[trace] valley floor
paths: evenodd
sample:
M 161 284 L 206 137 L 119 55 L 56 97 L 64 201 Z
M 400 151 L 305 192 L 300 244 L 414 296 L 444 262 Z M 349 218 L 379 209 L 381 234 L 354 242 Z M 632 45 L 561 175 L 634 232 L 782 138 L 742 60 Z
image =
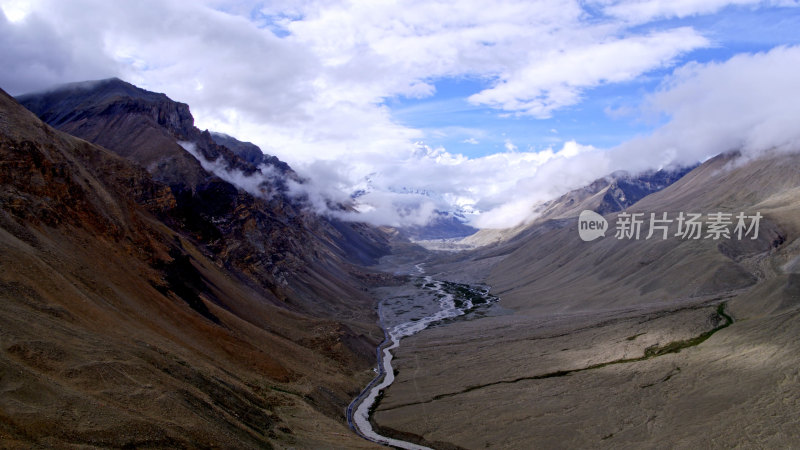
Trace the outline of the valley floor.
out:
M 404 339 L 395 356 L 396 381 L 386 392 L 372 420 L 383 434 L 443 448 L 537 448 L 634 447 L 675 448 L 754 446 L 776 447 L 800 441 L 800 370 L 799 311 L 794 311 L 772 316 L 735 321 L 743 292 L 726 296 L 616 310 L 541 316 L 524 311 L 447 324 Z

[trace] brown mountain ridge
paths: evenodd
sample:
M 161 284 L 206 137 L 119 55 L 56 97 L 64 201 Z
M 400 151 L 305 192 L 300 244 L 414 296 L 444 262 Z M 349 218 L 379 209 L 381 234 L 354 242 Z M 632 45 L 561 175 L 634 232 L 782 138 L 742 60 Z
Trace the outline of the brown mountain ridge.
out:
M 350 434 L 342 420 L 343 408 L 370 376 L 375 342 L 382 338 L 366 286 L 382 276 L 361 268 L 360 263 L 385 251 L 381 232 L 361 225 L 333 223 L 309 214 L 280 195 L 258 198 L 208 173 L 175 142 L 176 137 L 198 140 L 198 148 L 246 168 L 248 163 L 189 125 L 191 119 L 163 96 L 132 98 L 114 92 L 101 107 L 93 100 L 74 106 L 77 119 L 103 136 L 117 135 L 107 141 L 123 156 L 51 128 L 3 92 L 0 96 L 0 385 L 0 441 L 11 447 L 127 446 L 259 448 L 290 445 L 305 447 L 368 444 Z M 135 145 L 149 135 L 151 147 Z M 108 115 L 100 119 L 90 113 L 99 109 Z

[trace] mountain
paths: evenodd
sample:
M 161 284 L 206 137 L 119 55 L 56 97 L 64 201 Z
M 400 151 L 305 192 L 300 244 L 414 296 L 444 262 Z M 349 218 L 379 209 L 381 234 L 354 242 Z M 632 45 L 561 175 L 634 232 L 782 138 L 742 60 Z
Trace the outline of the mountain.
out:
M 256 166 L 264 164 L 277 168 L 282 175 L 291 172 L 291 169 L 287 163 L 280 161 L 277 157 L 265 154 L 259 147 L 252 143 L 240 141 L 233 137 L 223 133 L 211 132 L 211 136 L 214 142 L 229 149 L 247 162 Z
M 561 227 L 548 231 L 538 238 L 527 240 L 494 268 L 490 280 L 507 301 L 528 299 L 532 296 L 546 298 L 551 307 L 561 311 L 581 307 L 577 289 L 585 289 L 584 296 L 592 290 L 593 305 L 622 306 L 631 302 L 654 301 L 670 298 L 687 298 L 717 294 L 751 286 L 759 279 L 745 263 L 747 259 L 771 250 L 785 241 L 787 231 L 769 214 L 761 221 L 758 240 L 727 240 L 645 239 L 645 232 L 639 240 L 616 239 L 612 228 L 605 238 L 592 245 L 577 239 L 577 222 L 574 217 L 563 221 Z M 775 194 L 785 195 L 783 187 L 800 181 L 786 169 L 798 165 L 798 157 L 783 155 L 750 163 L 745 170 L 727 169 L 738 158 L 733 155 L 723 155 L 705 163 L 666 189 L 646 197 L 625 210 L 629 213 L 640 212 L 649 218 L 650 213 L 676 218 L 681 213 L 746 212 L 750 214 L 762 209 L 758 204 Z M 762 179 L 765 164 L 773 172 L 780 171 L 779 180 Z M 610 224 L 616 223 L 620 213 L 606 214 Z M 758 183 L 747 185 L 737 177 L 747 178 Z M 674 233 L 678 225 L 672 223 Z M 573 283 L 580 276 L 581 283 Z
M 467 224 L 468 220 L 466 216 L 469 212 L 463 208 L 451 205 L 449 209 L 433 209 L 427 223 L 420 225 L 401 225 L 396 227 L 399 238 L 414 241 L 454 239 L 466 237 L 475 233 L 479 230 Z M 437 205 L 444 205 L 448 203 L 443 196 L 434 191 L 426 189 L 401 186 L 392 186 L 388 190 L 396 194 L 423 197 Z M 362 181 L 350 195 L 351 199 L 355 200 L 374 191 L 373 180 L 374 174 L 370 174 Z
M 382 338 L 368 287 L 387 278 L 362 266 L 386 252 L 383 233 L 364 225 L 331 222 L 310 214 L 283 192 L 279 181 L 264 177 L 260 187 L 270 195 L 255 195 L 204 169 L 203 163 L 214 162 L 237 173 L 256 175 L 271 161 L 255 166 L 193 126 L 188 107 L 115 79 L 65 87 L 21 99 L 54 125 L 83 136 L 79 139 L 47 125 L 5 93 L 0 94 L 0 313 L 0 441 L 10 447 L 215 447 L 238 448 L 361 446 L 368 444 L 350 433 L 343 421 L 343 408 L 371 377 L 375 346 Z M 201 162 L 180 145 L 193 144 Z
M 271 156 L 253 159 L 253 147 L 229 137 L 215 137 L 194 127 L 188 105 L 173 101 L 165 95 L 145 91 L 121 80 L 113 79 L 65 85 L 42 93 L 20 96 L 19 102 L 56 128 L 104 147 L 146 168 L 155 180 L 168 184 L 178 204 L 171 217 L 179 227 L 199 241 L 224 265 L 232 266 L 246 275 L 248 282 L 268 289 L 284 306 L 323 317 L 350 317 L 353 304 L 358 309 L 369 303 L 348 270 L 348 264 L 369 264 L 388 251 L 387 239 L 376 229 L 360 224 L 331 221 L 307 212 L 299 200 L 288 196 L 286 182 L 300 182 L 299 178 L 286 164 Z M 219 144 L 215 139 L 232 146 L 235 150 Z M 251 158 L 245 160 L 239 153 Z
M 584 209 L 592 210 L 602 215 L 623 210 L 649 195 L 659 191 L 674 183 L 692 170 L 695 166 L 650 171 L 635 175 L 622 171 L 616 172 L 606 177 L 601 178 L 586 186 L 569 192 L 556 199 L 544 203 L 538 206 L 534 211 L 539 221 L 577 216 Z
M 665 188 L 648 195 L 623 210 L 604 214 L 610 228 L 605 236 L 586 243 L 579 237 L 577 214 L 555 214 L 552 219 L 534 222 L 516 234 L 513 245 L 502 245 L 466 261 L 454 256 L 428 263 L 428 273 L 450 279 L 483 273 L 492 293 L 501 298 L 495 314 L 476 320 L 463 321 L 406 339 L 395 355 L 397 377 L 373 417 L 384 433 L 432 442 L 441 441 L 465 448 L 502 447 L 638 448 L 643 447 L 790 447 L 800 434 L 792 412 L 800 400 L 796 386 L 800 361 L 800 291 L 798 287 L 800 247 L 800 153 L 767 151 L 757 156 L 728 153 L 710 159 Z M 699 240 L 675 236 L 679 223 L 671 222 L 668 235 L 646 238 L 651 213 L 676 220 L 680 213 L 701 213 L 703 232 Z M 758 232 L 738 238 L 731 222 L 731 238 L 708 237 L 714 214 L 760 216 Z M 646 224 L 639 239 L 615 237 L 615 228 L 625 214 L 642 214 Z M 585 204 L 601 205 L 600 199 L 588 190 Z
M 480 260 L 510 253 L 525 239 L 537 234 L 543 229 L 562 226 L 565 219 L 575 218 L 584 210 L 590 210 L 604 214 L 623 210 L 649 195 L 659 191 L 674 183 L 692 170 L 696 166 L 668 168 L 636 174 L 620 171 L 598 179 L 585 186 L 568 192 L 558 197 L 535 206 L 530 215 L 534 218 L 509 229 L 482 229 L 463 238 L 445 243 L 438 248 L 453 250 L 475 250 L 473 252 L 456 256 L 453 258 Z

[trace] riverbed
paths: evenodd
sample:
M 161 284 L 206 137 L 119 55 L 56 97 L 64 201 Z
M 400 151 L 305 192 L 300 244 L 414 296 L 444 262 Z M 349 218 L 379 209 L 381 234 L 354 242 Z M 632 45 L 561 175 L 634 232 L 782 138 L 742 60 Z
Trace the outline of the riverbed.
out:
M 408 294 L 389 297 L 380 302 L 378 312 L 381 326 L 386 337 L 376 350 L 378 360 L 377 375 L 348 407 L 347 418 L 352 429 L 361 436 L 373 442 L 405 449 L 427 449 L 427 447 L 381 435 L 374 430 L 370 421 L 371 412 L 380 400 L 383 392 L 394 382 L 395 374 L 392 365 L 392 351 L 399 347 L 402 339 L 420 332 L 431 326 L 442 324 L 457 317 L 469 315 L 485 309 L 497 300 L 482 286 L 473 286 L 436 280 L 424 273 L 423 264 L 416 264 L 412 277 L 415 289 Z

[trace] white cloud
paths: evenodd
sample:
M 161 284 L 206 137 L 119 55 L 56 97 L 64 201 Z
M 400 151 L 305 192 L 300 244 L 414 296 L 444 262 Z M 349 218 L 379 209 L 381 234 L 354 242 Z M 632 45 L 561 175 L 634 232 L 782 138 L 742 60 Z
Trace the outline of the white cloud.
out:
M 673 0 L 669 1 L 655 0 L 602 0 L 593 2 L 602 8 L 604 13 L 616 17 L 635 23 L 644 23 L 655 19 L 678 18 L 701 14 L 707 14 L 715 12 L 729 5 L 755 5 L 760 4 L 797 5 L 796 1 L 735 0 Z
M 177 143 L 195 158 L 205 170 L 216 175 L 223 180 L 257 197 L 260 197 L 268 200 L 275 194 L 274 187 L 274 181 L 282 176 L 273 166 L 265 164 L 260 165 L 253 174 L 247 175 L 239 169 L 229 167 L 227 163 L 221 158 L 214 161 L 207 160 L 197 149 L 195 143 L 186 141 L 178 141 Z
M 472 158 L 419 144 L 403 158 L 385 159 L 360 157 L 357 161 L 315 162 L 303 168 L 310 177 L 309 184 L 297 188 L 311 198 L 321 213 L 326 210 L 326 198 L 333 198 L 343 192 L 366 188 L 369 194 L 356 198 L 361 214 L 357 216 L 338 214 L 342 218 L 365 220 L 376 224 L 413 225 L 423 223 L 435 209 L 450 210 L 456 207 L 470 214 L 471 224 L 481 227 L 496 227 L 511 226 L 531 216 L 533 205 L 551 198 L 567 190 L 579 187 L 611 171 L 606 155 L 600 150 L 571 141 L 559 149 L 548 149 L 538 152 L 504 152 L 477 158 Z
M 569 142 L 557 153 L 550 150 L 538 153 L 538 159 L 531 165 L 521 164 L 517 172 L 513 161 L 505 161 L 497 166 L 510 168 L 504 174 L 514 185 L 481 186 L 485 195 L 479 203 L 483 212 L 473 223 L 480 227 L 505 227 L 531 218 L 531 205 L 553 198 L 559 194 L 586 184 L 615 170 L 641 171 L 666 167 L 674 163 L 692 164 L 725 151 L 740 150 L 752 158 L 768 150 L 797 151 L 800 147 L 800 130 L 796 120 L 800 115 L 800 102 L 796 102 L 800 87 L 800 47 L 780 47 L 765 53 L 738 55 L 725 62 L 704 64 L 690 63 L 675 70 L 658 91 L 646 98 L 644 108 L 668 117 L 667 122 L 651 134 L 631 140 L 617 147 L 603 151 Z M 492 157 L 516 155 L 504 153 Z M 491 157 L 481 162 L 485 165 Z
M 691 164 L 728 150 L 741 150 L 752 158 L 768 150 L 799 150 L 800 146 L 800 129 L 795 121 L 800 115 L 800 102 L 796 101 L 800 88 L 800 47 L 780 47 L 764 53 L 738 55 L 724 62 L 703 64 L 689 63 L 675 70 L 658 91 L 647 97 L 643 106 L 648 112 L 667 115 L 667 122 L 652 133 L 629 141 L 615 148 L 603 150 L 582 146 L 571 140 L 558 150 L 549 149 L 539 152 L 507 152 L 471 159 L 433 150 L 406 164 L 391 166 L 392 175 L 383 179 L 390 184 L 405 182 L 438 192 L 446 192 L 479 213 L 472 218 L 472 225 L 490 228 L 510 226 L 530 218 L 533 205 L 584 185 L 615 170 L 641 171 L 666 167 L 674 163 Z M 450 204 L 459 203 L 450 198 Z
M 800 89 L 800 47 L 779 47 L 765 53 L 740 54 L 724 62 L 703 64 L 690 63 L 674 71 L 673 75 L 665 81 L 661 89 L 646 100 L 646 108 L 669 117 L 668 122 L 650 135 L 626 142 L 613 152 L 615 159 L 642 166 L 656 163 L 660 154 L 663 159 L 670 157 L 683 162 L 701 160 L 719 153 L 732 150 L 742 150 L 746 153 L 753 154 L 772 149 L 784 150 L 800 148 L 800 132 L 795 119 L 800 116 L 800 103 L 796 100 Z
M 30 14 L 33 5 L 29 1 L 23 0 L 15 0 L 11 1 L 9 0 L 0 5 L 0 9 L 7 19 L 12 22 L 19 22 L 25 19 Z
M 677 70 L 667 85 L 649 99 L 649 108 L 671 118 L 664 128 L 607 152 L 573 143 L 540 152 L 520 151 L 509 138 L 505 152 L 475 159 L 415 144 L 437 132 L 469 144 L 497 140 L 470 126 L 419 130 L 400 123 L 382 102 L 395 97 L 421 98 L 434 94 L 436 80 L 447 77 L 481 80 L 483 88 L 469 97 L 471 102 L 511 114 L 548 117 L 561 108 L 576 105 L 594 87 L 633 80 L 656 69 L 671 67 L 679 56 L 713 43 L 693 28 L 633 27 L 653 20 L 712 13 L 732 4 L 765 4 L 754 0 L 726 0 L 657 2 L 653 0 L 540 1 L 500 0 L 487 7 L 484 1 L 411 0 L 404 2 L 355 2 L 335 1 L 260 2 L 209 0 L 202 2 L 157 1 L 125 2 L 35 0 L 30 2 L 0 0 L 0 86 L 15 95 L 61 82 L 116 76 L 190 104 L 199 125 L 250 141 L 285 160 L 312 181 L 294 188 L 322 211 L 328 198 L 344 202 L 352 191 L 369 183 L 371 191 L 360 199 L 363 216 L 376 223 L 418 223 L 434 208 L 460 207 L 477 212 L 473 222 L 480 226 L 504 226 L 526 218 L 532 205 L 616 169 L 656 167 L 675 157 L 684 161 L 736 147 L 788 146 L 797 141 L 790 122 L 799 115 L 791 100 L 797 96 L 797 49 L 786 48 L 759 55 L 744 55 L 722 64 L 688 65 Z M 609 115 L 631 114 L 629 105 L 607 109 Z
M 0 71 L 0 87 L 14 94 L 41 89 L 68 81 L 75 81 L 112 76 L 118 72 L 119 67 L 114 59 L 105 53 L 101 42 L 91 36 L 79 35 L 72 35 L 52 26 L 51 22 L 36 12 L 38 4 L 33 1 L 28 3 L 15 1 L 0 3 L 0 60 L 2 64 Z
M 602 84 L 629 81 L 653 69 L 668 66 L 678 55 L 708 44 L 707 40 L 692 28 L 680 28 L 643 36 L 609 39 L 608 41 L 577 46 L 566 51 L 554 48 L 545 54 L 532 58 L 522 67 L 501 78 L 494 87 L 473 95 L 469 98 L 471 102 L 486 104 L 505 110 L 542 118 L 550 117 L 553 111 L 577 103 L 583 90 Z

